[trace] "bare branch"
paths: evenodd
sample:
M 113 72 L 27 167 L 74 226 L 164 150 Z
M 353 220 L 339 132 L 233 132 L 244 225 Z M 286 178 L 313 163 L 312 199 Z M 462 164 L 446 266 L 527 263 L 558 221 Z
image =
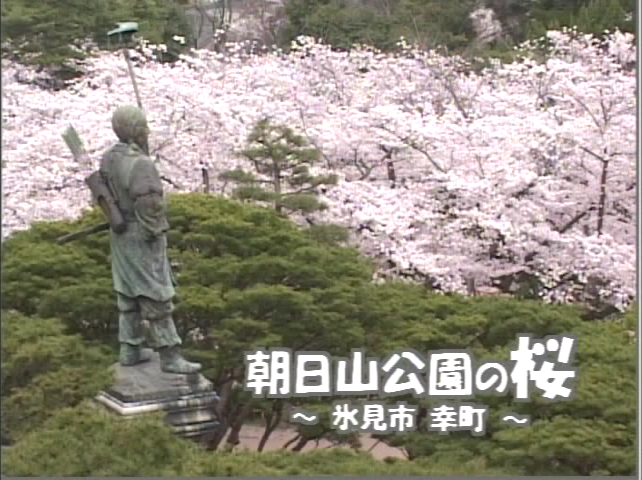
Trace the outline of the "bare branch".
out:
M 301 121 L 302 127 L 301 129 L 307 140 L 320 154 L 325 161 L 326 165 L 330 169 L 334 167 L 333 163 L 329 157 L 325 153 L 321 148 L 319 148 L 314 139 L 308 134 L 303 108 L 299 107 L 298 112 L 299 110 L 299 116 Z
M 604 128 L 600 123 L 600 122 L 596 115 L 590 109 L 585 102 L 572 92 L 568 92 L 569 96 L 573 98 L 591 118 L 595 124 L 601 134 L 604 134 L 604 130 L 606 126 L 605 124 Z
M 160 177 L 162 181 L 164 181 L 168 183 L 174 187 L 174 188 L 181 189 L 182 187 L 178 184 L 167 177 L 162 175 Z
M 604 163 L 608 163 L 611 159 L 607 159 L 602 156 L 583 146 L 579 146 L 579 148 L 592 156 L 597 159 Z
M 380 125 L 379 128 L 393 135 L 411 148 L 424 155 L 433 166 L 436 169 L 441 173 L 446 173 L 445 169 L 438 164 L 432 157 L 428 151 L 418 145 L 408 136 L 401 136 L 395 132 L 384 125 Z

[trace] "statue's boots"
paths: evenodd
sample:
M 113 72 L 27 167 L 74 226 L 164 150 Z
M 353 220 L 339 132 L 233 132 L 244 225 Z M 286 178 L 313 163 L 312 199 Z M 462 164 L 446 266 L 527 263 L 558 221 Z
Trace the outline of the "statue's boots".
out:
M 153 354 L 153 350 L 143 348 L 139 345 L 133 345 L 125 343 L 121 343 L 120 350 L 120 356 L 119 360 L 121 365 L 126 366 L 133 366 L 151 360 Z
M 174 346 L 175 347 L 166 347 L 159 349 L 160 358 L 162 371 L 167 373 L 182 374 L 190 374 L 199 372 L 201 369 L 201 364 L 187 361 L 179 353 L 178 347 Z

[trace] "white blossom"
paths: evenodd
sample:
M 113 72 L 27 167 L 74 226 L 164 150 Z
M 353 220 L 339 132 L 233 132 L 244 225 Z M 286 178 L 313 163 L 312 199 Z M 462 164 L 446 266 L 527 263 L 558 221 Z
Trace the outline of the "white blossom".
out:
M 535 275 L 547 288 L 547 301 L 579 299 L 583 285 L 598 277 L 603 283 L 601 296 L 623 309 L 635 295 L 635 71 L 629 67 L 635 56 L 633 37 L 615 31 L 603 43 L 570 29 L 548 33 L 549 54 L 538 64 L 530 53 L 542 43 L 529 42 L 519 49 L 525 60 L 503 65 L 496 63 L 481 73 L 463 73 L 464 59 L 422 51 L 403 42 L 403 53 L 386 55 L 366 47 L 338 53 L 310 38 L 300 37 L 290 55 L 279 51 L 258 55 L 235 43 L 227 53 L 196 51 L 172 65 L 152 62 L 153 51 L 165 46 L 146 46 L 135 67 L 140 94 L 152 128 L 151 151 L 163 174 L 181 187 L 168 186 L 168 190 L 193 191 L 201 188 L 203 165 L 209 169 L 213 192 L 230 193 L 216 178 L 221 171 L 245 164 L 238 154 L 254 124 L 264 116 L 302 132 L 323 154 L 318 170 L 339 173 L 340 183 L 321 194 L 329 208 L 318 219 L 346 225 L 365 254 L 394 263 L 394 274 L 412 272 L 432 278 L 442 290 L 465 293 L 467 277 L 486 284 L 499 277 L 522 271 Z M 71 122 L 78 130 L 94 160 L 115 140 L 109 118 L 116 106 L 136 102 L 123 57 L 116 54 L 102 54 L 86 63 L 87 75 L 62 92 L 45 91 L 29 83 L 39 75 L 31 70 L 3 60 L 3 236 L 37 221 L 76 217 L 90 204 L 81 169 L 75 164 L 60 135 Z M 607 165 L 606 200 L 601 205 L 601 177 Z M 392 167 L 397 178 L 393 186 L 389 177 Z

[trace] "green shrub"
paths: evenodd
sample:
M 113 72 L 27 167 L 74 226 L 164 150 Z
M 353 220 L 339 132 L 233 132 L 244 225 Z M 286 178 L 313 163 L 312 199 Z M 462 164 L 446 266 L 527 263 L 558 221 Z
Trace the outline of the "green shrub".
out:
M 63 324 L 58 320 L 29 317 L 13 312 L 2 312 L 2 430 L 3 444 L 14 440 L 37 427 L 59 409 L 76 405 L 110 384 L 111 378 L 107 368 L 113 359 L 99 348 L 85 345 L 80 336 L 65 334 Z
M 107 413 L 97 406 L 87 404 L 60 411 L 37 431 L 28 435 L 20 442 L 3 453 L 2 468 L 4 474 L 15 476 L 187 476 L 253 476 L 326 475 L 337 476 L 360 475 L 462 475 L 471 474 L 502 475 L 502 470 L 485 468 L 481 462 L 459 465 L 436 465 L 428 462 L 378 461 L 367 455 L 344 450 L 321 450 L 308 453 L 274 452 L 260 454 L 248 452 L 230 453 L 213 453 L 202 449 L 192 442 L 178 438 L 154 415 L 140 418 L 122 419 Z
M 282 347 L 348 356 L 353 348 L 366 348 L 367 354 L 381 358 L 398 349 L 413 348 L 425 354 L 429 350 L 470 348 L 478 361 L 506 361 L 519 333 L 530 333 L 539 338 L 567 332 L 579 337 L 577 396 L 572 402 L 546 403 L 536 396 L 528 402 L 513 402 L 512 397 L 476 397 L 475 402 L 490 407 L 485 437 L 475 438 L 465 431 L 444 436 L 421 432 L 385 437 L 385 442 L 403 447 L 417 465 L 443 466 L 457 472 L 474 464 L 472 472 L 489 467 L 526 474 L 633 474 L 635 463 L 635 343 L 631 335 L 636 325 L 634 313 L 610 321 L 588 322 L 578 308 L 500 297 L 469 298 L 432 293 L 420 286 L 396 282 L 372 284 L 373 264 L 351 248 L 340 247 L 308 230 L 301 230 L 269 209 L 253 207 L 206 194 L 173 195 L 170 204 L 170 257 L 175 264 L 178 281 L 176 321 L 191 356 L 204 363 L 204 374 L 224 390 L 243 377 L 243 353 L 257 347 Z M 98 385 L 89 374 L 75 368 L 93 369 L 100 361 L 81 361 L 88 354 L 79 338 L 109 346 L 116 342 L 117 317 L 111 285 L 108 237 L 102 233 L 62 247 L 53 242 L 57 236 L 99 221 L 98 213 L 92 211 L 77 223 L 63 222 L 37 225 L 6 240 L 3 250 L 2 308 L 61 320 L 37 319 L 8 322 L 30 330 L 10 334 L 8 338 L 33 338 L 43 343 L 42 351 L 57 351 L 44 359 L 39 350 L 14 340 L 3 360 L 3 382 L 11 386 L 3 419 L 3 431 L 28 432 L 49 414 L 45 408 L 72 405 L 92 395 Z M 281 408 L 283 401 L 250 399 L 247 394 L 230 388 L 223 409 L 225 422 L 236 422 L 244 404 L 271 414 Z M 217 455 L 200 465 L 197 475 L 241 470 Z M 15 358 L 55 370 L 21 384 L 21 364 Z M 501 423 L 502 411 L 531 415 L 532 427 L 519 429 Z M 328 408 L 328 398 L 298 400 L 310 410 Z M 395 397 L 392 401 L 404 400 L 425 407 L 435 406 L 434 400 Z M 253 472 L 277 472 L 259 459 Z M 306 470 L 298 464 L 289 471 L 320 473 L 327 470 Z M 59 384 L 76 386 L 65 393 L 55 390 Z M 197 328 L 201 336 L 197 340 L 187 333 Z M 556 436 L 552 433 L 563 426 L 566 433 Z M 590 443 L 585 438 L 591 431 L 596 436 Z M 320 431 L 331 432 L 327 420 Z

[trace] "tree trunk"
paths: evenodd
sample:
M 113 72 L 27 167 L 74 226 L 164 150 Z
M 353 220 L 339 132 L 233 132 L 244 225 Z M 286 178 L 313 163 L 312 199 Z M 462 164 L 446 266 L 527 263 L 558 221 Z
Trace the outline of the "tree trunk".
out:
M 286 442 L 282 448 L 282 449 L 286 449 L 291 445 L 301 439 L 301 435 L 299 434 L 296 435 L 296 436 Z
M 586 147 L 580 146 L 581 149 L 595 158 L 602 163 L 602 169 L 600 181 L 600 193 L 598 205 L 597 233 L 599 237 L 602 234 L 606 204 L 606 184 L 608 176 L 608 169 L 610 158 L 607 154 L 606 148 L 604 153 L 607 157 L 597 154 Z
M 225 385 L 221 390 L 222 392 L 220 396 L 219 405 L 216 410 L 220 423 L 218 427 L 218 430 L 214 436 L 210 440 L 207 445 L 207 450 L 217 450 L 218 447 L 227 433 L 230 425 L 229 417 L 230 416 L 226 414 L 225 409 L 218 407 L 221 405 L 227 403 L 225 396 Z
M 393 159 L 394 150 L 383 145 L 379 145 L 379 149 L 384 153 L 384 157 L 382 158 L 386 161 L 387 177 L 391 184 L 392 189 L 396 186 L 396 182 L 397 178 L 394 164 Z
M 602 234 L 606 204 L 606 186 L 608 171 L 609 160 L 602 160 L 602 170 L 600 182 L 600 195 L 598 204 L 598 208 L 597 231 L 599 237 Z
M 275 208 L 276 212 L 280 214 L 282 213 L 282 207 L 280 203 L 281 197 L 282 188 L 281 183 L 281 172 L 277 164 L 274 167 L 274 176 L 273 176 L 275 195 L 276 193 Z
M 386 165 L 387 169 L 387 173 L 388 179 L 391 183 L 391 186 L 394 188 L 396 185 L 396 181 L 397 179 L 394 164 L 392 161 L 388 161 Z
M 296 444 L 292 449 L 291 451 L 295 452 L 299 452 L 308 444 L 310 440 L 303 437 L 301 437 Z
M 204 193 L 210 193 L 210 181 L 209 172 L 207 168 L 208 167 L 202 166 L 201 170 L 202 172 L 202 176 L 204 189 Z
M 270 436 L 281 422 L 283 411 L 283 402 L 276 400 L 273 404 L 272 411 L 268 418 L 265 430 L 261 439 L 258 446 L 258 451 L 262 452 Z
M 233 384 L 236 376 L 242 374 L 242 369 L 239 374 L 239 368 L 228 371 L 228 379 L 220 385 L 219 401 L 216 408 L 216 412 L 220 422 L 219 430 L 215 436 L 209 441 L 207 446 L 208 450 L 216 450 L 228 431 L 231 423 L 230 401 L 233 395 Z
M 475 278 L 471 277 L 467 277 L 469 278 L 466 278 L 466 283 L 467 291 L 468 295 L 473 296 L 477 296 L 476 284 L 475 283 Z
M 290 451 L 296 452 L 300 452 L 309 442 L 314 441 L 319 442 L 326 434 L 331 431 L 325 428 L 321 433 L 312 437 L 307 438 L 302 436 L 301 435 L 296 444 Z
M 241 442 L 239 438 L 241 429 L 252 410 L 252 404 L 253 403 L 249 402 L 242 406 L 242 407 L 235 417 L 234 421 L 231 425 L 231 429 L 226 441 L 226 450 L 230 451 Z

